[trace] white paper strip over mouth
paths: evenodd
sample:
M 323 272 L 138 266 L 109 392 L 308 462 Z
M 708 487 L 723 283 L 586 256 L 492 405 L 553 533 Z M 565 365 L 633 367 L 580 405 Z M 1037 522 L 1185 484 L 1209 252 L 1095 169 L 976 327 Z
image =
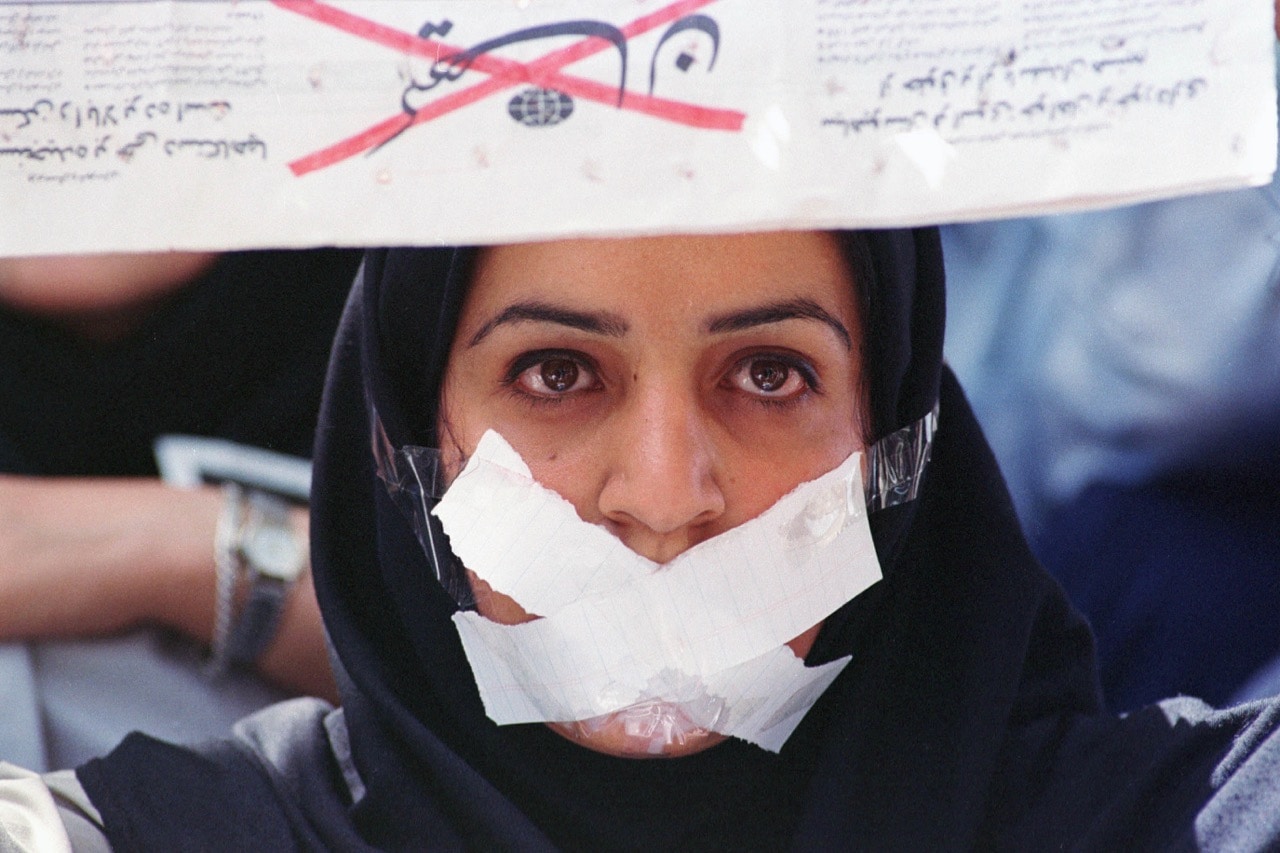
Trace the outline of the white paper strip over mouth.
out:
M 669 668 L 655 672 L 646 667 L 583 675 L 559 670 L 538 656 L 538 648 L 525 645 L 518 626 L 501 626 L 473 613 L 458 613 L 454 618 L 488 716 L 499 725 L 539 722 L 560 722 L 595 718 L 655 700 L 679 707 L 690 724 L 749 741 L 776 753 L 807 712 L 852 658 L 844 657 L 818 667 L 808 667 L 785 646 L 779 646 L 750 661 L 704 677 L 692 676 Z
M 780 714 L 797 722 L 844 665 L 842 660 L 823 668 L 807 668 L 783 645 L 818 623 L 881 577 L 866 519 L 859 454 L 852 455 L 833 470 L 795 489 L 758 517 L 702 543 L 662 567 L 632 552 L 604 528 L 583 522 L 565 499 L 536 483 L 519 457 L 497 433 L 488 432 L 436 509 L 455 553 L 468 569 L 542 619 L 520 625 L 500 626 L 472 612 L 454 617 L 490 717 L 500 723 L 574 720 L 605 714 L 647 699 L 686 701 L 678 694 L 702 691 L 733 708 L 709 728 L 766 745 L 762 727 L 774 729 Z M 773 704 L 769 714 L 748 712 Z M 795 697 L 812 696 L 797 709 Z

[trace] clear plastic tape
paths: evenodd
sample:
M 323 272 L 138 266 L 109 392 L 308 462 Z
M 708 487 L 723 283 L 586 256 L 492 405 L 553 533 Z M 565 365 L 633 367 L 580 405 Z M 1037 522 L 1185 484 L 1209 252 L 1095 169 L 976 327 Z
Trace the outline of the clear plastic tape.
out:
M 443 496 L 447 486 L 440 449 L 409 445 L 399 448 L 393 446 L 377 413 L 374 409 L 371 417 L 372 451 L 378 476 L 385 484 L 392 497 L 398 500 L 403 493 L 433 504 Z
M 407 518 L 441 585 L 461 608 L 474 608 L 474 597 L 463 566 L 448 546 L 438 522 L 430 513 L 447 489 L 447 482 L 440 450 L 412 445 L 396 448 L 391 443 L 375 408 L 370 404 L 371 447 L 376 473 L 393 502 Z
M 884 437 L 868 450 L 868 474 L 865 485 L 867 511 L 873 512 L 906 503 L 916 498 L 924 472 L 931 455 L 932 444 L 938 421 L 939 410 L 936 404 L 934 409 L 919 420 Z

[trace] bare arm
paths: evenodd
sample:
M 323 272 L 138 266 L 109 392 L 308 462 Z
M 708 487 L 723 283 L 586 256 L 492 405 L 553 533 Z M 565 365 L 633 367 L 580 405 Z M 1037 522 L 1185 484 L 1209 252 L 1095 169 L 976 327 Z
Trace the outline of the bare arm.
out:
M 61 479 L 0 476 L 0 640 L 104 635 L 148 623 L 163 624 L 207 645 L 212 637 L 215 591 L 214 536 L 222 498 L 218 489 L 177 490 L 150 479 Z M 275 638 L 258 663 L 262 675 L 285 688 L 336 701 L 337 697 L 309 571 L 292 588 Z M 295 522 L 306 525 L 306 511 L 296 511 Z

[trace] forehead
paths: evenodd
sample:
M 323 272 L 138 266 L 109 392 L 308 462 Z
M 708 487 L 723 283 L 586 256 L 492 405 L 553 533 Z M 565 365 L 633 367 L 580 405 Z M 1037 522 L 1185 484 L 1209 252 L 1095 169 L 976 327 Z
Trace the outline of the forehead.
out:
M 853 327 L 856 320 L 856 289 L 837 238 L 825 232 L 800 231 L 725 235 L 688 235 L 622 239 L 571 240 L 498 246 L 485 249 L 478 260 L 462 321 L 464 327 L 477 325 L 513 303 L 525 300 L 545 300 L 576 309 L 610 311 L 631 323 L 687 324 L 723 312 L 779 300 L 803 299 L 815 302 Z

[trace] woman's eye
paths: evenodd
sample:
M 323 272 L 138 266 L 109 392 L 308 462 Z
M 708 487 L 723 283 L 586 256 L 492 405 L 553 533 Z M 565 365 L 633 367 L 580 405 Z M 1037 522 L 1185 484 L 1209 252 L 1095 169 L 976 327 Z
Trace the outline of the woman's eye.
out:
M 522 370 L 515 379 L 516 384 L 525 392 L 539 396 L 558 396 L 590 388 L 594 383 L 594 377 L 589 367 L 574 359 L 563 356 L 546 357 Z
M 814 385 L 797 365 L 775 357 L 753 357 L 740 362 L 728 377 L 732 386 L 755 396 L 784 399 L 795 397 Z

